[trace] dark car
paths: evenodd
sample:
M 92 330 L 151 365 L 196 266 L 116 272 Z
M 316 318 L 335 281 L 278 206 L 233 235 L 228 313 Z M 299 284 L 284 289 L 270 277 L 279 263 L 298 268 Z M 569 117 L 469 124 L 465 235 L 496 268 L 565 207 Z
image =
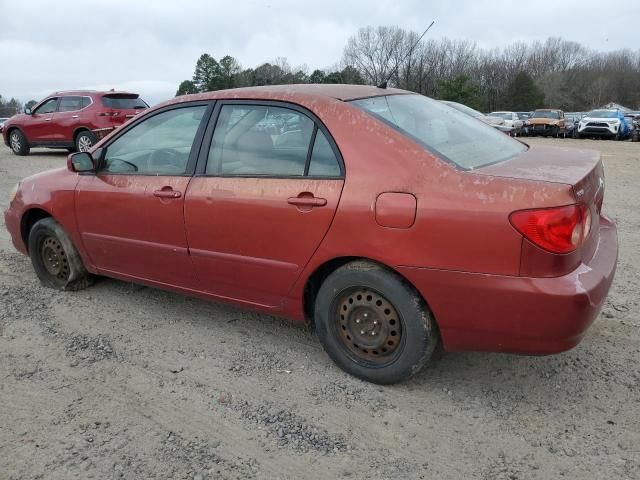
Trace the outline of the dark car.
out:
M 447 351 L 474 350 L 542 354 L 564 351 L 578 344 L 603 305 L 614 275 L 617 256 L 616 225 L 601 212 L 604 195 L 603 167 L 598 152 L 526 145 L 442 103 L 402 90 L 352 85 L 288 85 L 219 91 L 179 97 L 147 111 L 99 142 L 91 151 L 69 155 L 67 167 L 24 179 L 14 190 L 4 221 L 16 248 L 31 258 L 36 273 L 46 286 L 71 291 L 90 286 L 94 275 L 103 275 L 205 298 L 227 302 L 313 324 L 326 352 L 347 372 L 376 383 L 393 383 L 412 376 L 429 360 L 439 343 Z
M 86 151 L 108 132 L 121 125 L 149 106 L 135 93 L 109 91 L 105 92 L 80 91 L 57 92 L 47 97 L 31 109 L 26 109 L 24 114 L 16 115 L 5 122 L 2 133 L 5 144 L 17 155 L 27 155 L 32 147 L 66 148 L 71 151 Z

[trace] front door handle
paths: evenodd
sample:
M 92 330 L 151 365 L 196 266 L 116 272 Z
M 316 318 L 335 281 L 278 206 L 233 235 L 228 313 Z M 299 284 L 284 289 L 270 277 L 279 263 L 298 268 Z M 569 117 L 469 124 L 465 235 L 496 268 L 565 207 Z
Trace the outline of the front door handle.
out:
M 43 120 L 47 121 L 51 121 L 53 119 L 51 118 L 47 118 Z
M 75 119 L 79 118 L 79 115 L 74 115 L 70 118 Z
M 307 207 L 319 207 L 327 205 L 327 200 L 323 198 L 302 196 L 292 197 L 288 198 L 287 202 L 292 205 Z
M 153 191 L 153 195 L 160 198 L 180 198 L 182 194 L 181 193 L 180 191 L 176 191 L 171 188 L 172 187 L 166 187 L 164 188 L 159 190 Z

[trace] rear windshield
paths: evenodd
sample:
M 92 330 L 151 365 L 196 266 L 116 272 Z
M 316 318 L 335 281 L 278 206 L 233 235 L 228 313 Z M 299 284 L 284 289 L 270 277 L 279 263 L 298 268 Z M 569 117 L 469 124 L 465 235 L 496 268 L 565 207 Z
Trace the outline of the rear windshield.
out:
M 149 106 L 137 95 L 133 95 L 119 94 L 117 95 L 106 95 L 101 98 L 102 102 L 105 107 L 115 109 L 145 109 Z
M 442 103 L 417 94 L 403 94 L 367 98 L 351 102 L 421 144 L 428 150 L 464 169 L 472 169 L 509 159 L 525 150 L 526 146 L 478 120 Z

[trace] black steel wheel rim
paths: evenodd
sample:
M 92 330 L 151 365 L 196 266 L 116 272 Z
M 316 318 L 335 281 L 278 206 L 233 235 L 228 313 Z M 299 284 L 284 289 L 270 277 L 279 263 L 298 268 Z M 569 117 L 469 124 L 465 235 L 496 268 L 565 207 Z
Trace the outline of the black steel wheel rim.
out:
M 404 342 L 404 331 L 402 319 L 394 305 L 380 293 L 372 289 L 364 287 L 352 287 L 341 292 L 335 297 L 332 309 L 333 325 L 336 336 L 342 348 L 355 360 L 360 363 L 365 363 L 375 367 L 381 367 L 393 363 L 401 353 Z
M 69 276 L 70 270 L 67 255 L 58 239 L 52 236 L 46 236 L 41 243 L 40 253 L 43 265 L 47 272 L 52 276 L 60 280 L 66 280 Z

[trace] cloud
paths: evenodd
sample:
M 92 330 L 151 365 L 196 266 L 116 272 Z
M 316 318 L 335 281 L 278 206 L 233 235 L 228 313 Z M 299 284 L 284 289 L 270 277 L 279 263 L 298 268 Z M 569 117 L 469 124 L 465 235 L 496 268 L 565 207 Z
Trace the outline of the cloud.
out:
M 640 3 L 626 3 L 623 9 L 610 9 L 602 21 L 602 2 L 591 0 L 566 0 L 549 9 L 524 8 L 519 4 L 504 0 L 481 2 L 470 0 L 447 1 L 389 0 L 350 1 L 236 0 L 232 2 L 181 0 L 176 2 L 113 0 L 95 0 L 81 5 L 68 0 L 11 2 L 0 0 L 0 94 L 25 100 L 41 97 L 56 90 L 97 86 L 137 91 L 152 104 L 172 96 L 181 80 L 191 77 L 195 62 L 201 53 L 207 52 L 218 58 L 228 54 L 237 58 L 244 67 L 254 66 L 277 57 L 286 57 L 292 66 L 307 64 L 310 70 L 331 66 L 340 60 L 346 40 L 361 27 L 368 25 L 396 25 L 421 32 L 433 18 L 437 21 L 429 36 L 471 40 L 485 48 L 501 47 L 517 40 L 543 40 L 549 36 L 561 36 L 600 50 L 634 48 L 632 32 L 637 30 L 636 22 L 640 15 Z

